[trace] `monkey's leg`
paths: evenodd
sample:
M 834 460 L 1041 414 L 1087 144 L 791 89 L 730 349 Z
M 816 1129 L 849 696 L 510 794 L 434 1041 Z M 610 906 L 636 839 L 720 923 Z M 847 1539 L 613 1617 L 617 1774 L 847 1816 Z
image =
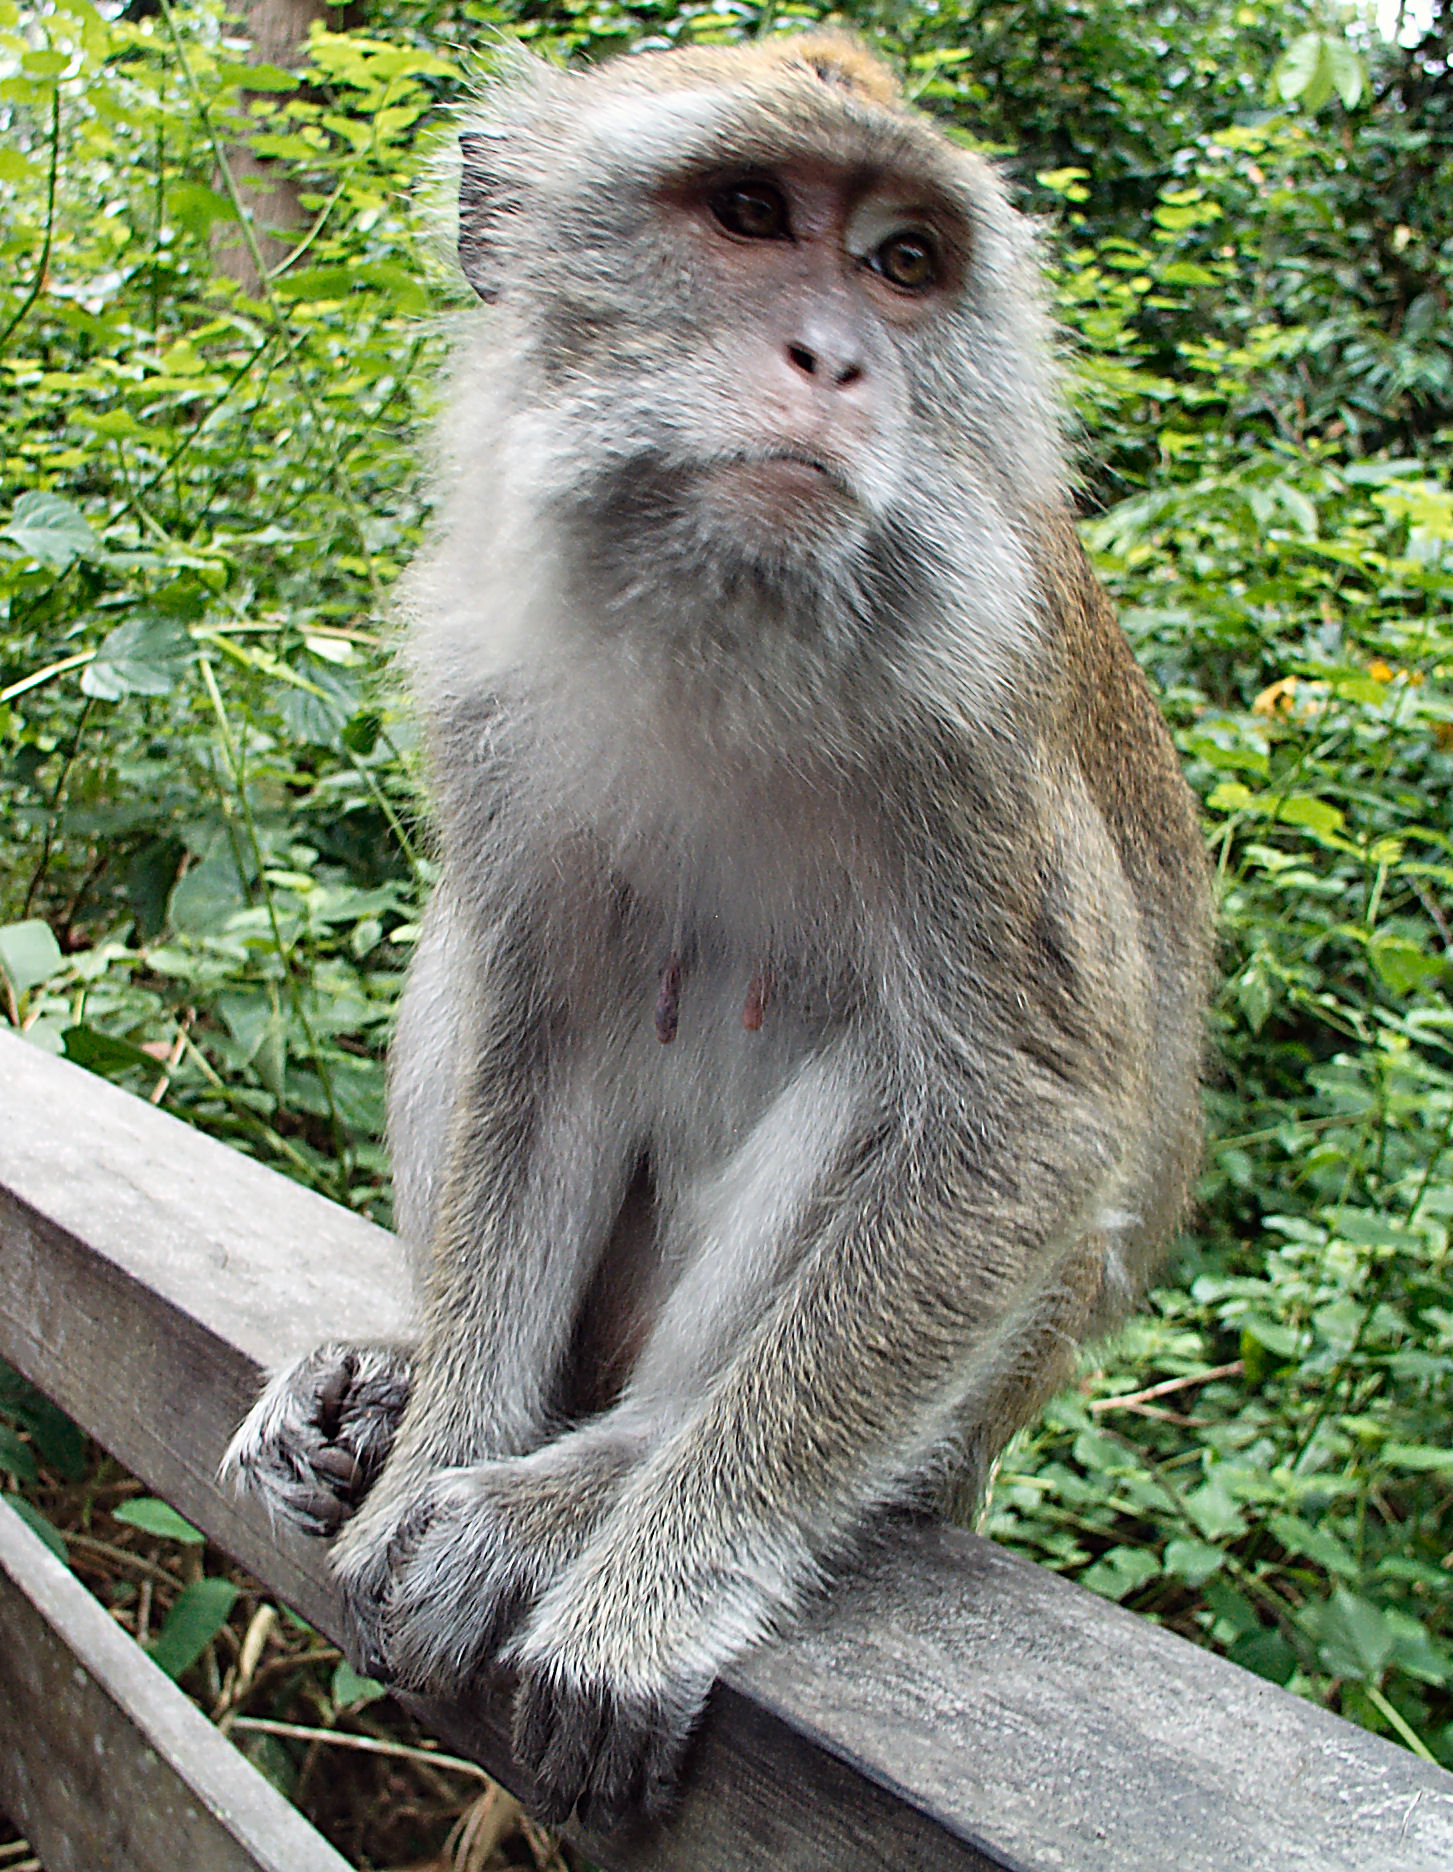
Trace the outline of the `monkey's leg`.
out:
M 767 1305 L 793 1250 L 798 1216 L 813 1199 L 825 1169 L 853 1137 L 860 1076 L 850 1061 L 834 1055 L 804 1062 L 784 1090 L 724 1160 L 712 1154 L 682 1172 L 683 1190 L 661 1225 L 663 1238 L 626 1249 L 681 1269 L 622 1397 L 612 1408 L 526 1454 L 443 1469 L 416 1495 L 412 1519 L 397 1530 L 391 1560 L 385 1635 L 390 1666 L 409 1681 L 444 1691 L 459 1690 L 473 1667 L 499 1647 L 513 1625 L 578 1557 L 612 1507 L 627 1476 L 656 1442 L 694 1410 L 737 1333 Z
M 273 1376 L 260 1399 L 235 1434 L 221 1464 L 221 1477 L 257 1495 L 272 1513 L 314 1535 L 331 1536 L 359 1506 L 390 1452 L 410 1389 L 413 1348 L 398 1343 L 352 1344 L 328 1342 Z
M 707 1380 L 699 1407 L 644 1455 L 581 1556 L 544 1595 L 508 1657 L 520 1669 L 515 1750 L 536 1781 L 535 1811 L 558 1822 L 579 1801 L 583 1818 L 609 1826 L 637 1807 L 657 1812 L 667 1801 L 692 1724 L 720 1668 L 794 1610 L 869 1517 L 919 1487 L 957 1435 L 964 1398 L 985 1381 L 982 1365 L 1014 1358 L 1009 1326 L 1058 1275 L 1076 1218 L 1091 1211 L 1114 1154 L 1105 1127 L 1059 1092 L 1050 1111 L 993 1111 L 983 1085 L 971 1088 L 976 1124 L 967 1136 L 946 1112 L 908 1138 L 863 1140 L 855 1161 L 827 1180 L 805 1223 L 796 1267 Z
M 487 1048 L 459 1111 L 421 1279 L 422 1336 L 409 1399 L 391 1456 L 371 1493 L 335 1548 L 334 1563 L 370 1672 L 444 1689 L 477 1655 L 531 1583 L 530 1569 L 512 1564 L 511 1542 L 478 1534 L 479 1563 L 421 1607 L 407 1584 L 408 1563 L 436 1519 L 456 1512 L 462 1475 L 524 1457 L 547 1442 L 558 1425 L 553 1398 L 584 1295 L 626 1193 L 636 1156 L 626 1123 L 587 1089 L 600 1079 L 594 1065 L 527 1062 L 506 1070 Z M 485 1499 L 500 1492 L 493 1477 L 482 1488 Z M 486 1499 L 480 1513 L 493 1526 Z

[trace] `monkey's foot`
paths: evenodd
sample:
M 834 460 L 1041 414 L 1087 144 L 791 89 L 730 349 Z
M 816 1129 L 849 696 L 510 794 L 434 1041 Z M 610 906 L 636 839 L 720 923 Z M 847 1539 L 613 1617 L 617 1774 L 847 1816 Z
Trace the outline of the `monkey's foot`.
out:
M 341 1541 L 333 1559 L 370 1673 L 441 1695 L 456 1695 L 506 1641 L 524 1614 L 576 1556 L 612 1498 L 627 1456 L 616 1446 L 581 1447 L 574 1443 L 435 1473 L 412 1497 L 388 1502 L 375 1498 Z
M 518 1659 L 520 1675 L 514 1710 L 513 1745 L 517 1763 L 534 1779 L 529 1809 L 546 1826 L 561 1827 L 575 1809 L 583 1826 L 610 1833 L 633 1819 L 659 1820 L 672 1805 L 685 1751 L 710 1685 L 682 1679 L 663 1694 L 624 1689 L 603 1677 L 582 1680 L 553 1661 L 530 1659 L 526 1643 Z
M 389 1514 L 384 1503 L 354 1524 L 333 1557 L 368 1674 L 442 1696 L 458 1695 L 485 1660 L 496 1651 L 542 1584 L 543 1557 L 510 1510 L 507 1487 L 492 1486 L 491 1469 L 510 1470 L 508 1462 L 440 1472 L 413 1498 Z
M 330 1341 L 275 1376 L 232 1440 L 221 1465 L 222 1477 L 260 1497 L 271 1513 L 317 1536 L 332 1536 L 362 1502 L 391 1449 L 410 1388 L 411 1349 L 393 1344 L 350 1345 Z

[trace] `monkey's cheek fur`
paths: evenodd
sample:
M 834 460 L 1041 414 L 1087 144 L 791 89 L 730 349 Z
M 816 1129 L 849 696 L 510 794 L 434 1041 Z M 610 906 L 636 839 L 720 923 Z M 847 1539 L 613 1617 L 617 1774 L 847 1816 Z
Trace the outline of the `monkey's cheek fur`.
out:
M 710 1686 L 682 1681 L 658 1697 L 624 1692 L 604 1678 L 579 1676 L 559 1659 L 532 1655 L 528 1638 L 512 1659 L 520 1673 L 514 1711 L 513 1744 L 516 1760 L 534 1784 L 526 1805 L 542 1823 L 559 1828 L 575 1810 L 583 1826 L 601 1832 L 614 1832 L 630 1821 L 660 1819 L 673 1804 L 685 1751 Z

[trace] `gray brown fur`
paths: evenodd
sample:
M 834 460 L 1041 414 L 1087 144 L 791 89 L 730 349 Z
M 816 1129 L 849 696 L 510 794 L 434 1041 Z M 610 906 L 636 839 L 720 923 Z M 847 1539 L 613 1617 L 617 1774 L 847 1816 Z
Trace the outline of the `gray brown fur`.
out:
M 443 429 L 437 531 L 408 585 L 408 665 L 431 751 L 443 865 L 395 1040 L 391 1121 L 399 1227 L 416 1260 L 419 1348 L 330 1349 L 279 1377 L 234 1442 L 232 1464 L 279 1511 L 316 1528 L 353 1510 L 381 1446 L 377 1397 L 408 1394 L 391 1455 L 334 1550 L 370 1664 L 445 1693 L 500 1657 L 518 1673 L 516 1745 L 543 1814 L 606 1821 L 666 1802 L 691 1724 L 721 1666 L 790 1615 L 877 1516 L 901 1504 L 972 1504 L 1001 1446 L 1140 1295 L 1183 1205 L 1195 1162 L 1209 909 L 1196 813 L 1156 710 L 1072 529 L 1032 238 L 991 171 L 900 105 L 889 76 L 852 42 L 821 33 L 751 49 L 649 55 L 576 75 L 521 61 L 466 137 L 460 259 L 489 310 L 463 341 Z M 712 225 L 714 189 L 731 177 L 769 178 L 793 220 L 771 247 Z M 890 289 L 873 241 L 896 214 L 934 247 L 932 292 Z

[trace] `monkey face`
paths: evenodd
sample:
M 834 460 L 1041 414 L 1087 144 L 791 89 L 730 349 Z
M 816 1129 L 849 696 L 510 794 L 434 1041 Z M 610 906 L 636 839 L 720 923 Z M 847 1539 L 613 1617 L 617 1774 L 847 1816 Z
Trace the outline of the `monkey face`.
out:
M 1005 481 L 1050 495 L 1057 452 L 1049 390 L 1033 354 L 1030 239 L 987 165 L 951 145 L 876 89 L 874 74 L 827 73 L 766 51 L 758 61 L 699 52 L 633 59 L 585 76 L 532 67 L 495 97 L 496 119 L 464 137 L 460 251 L 467 278 L 498 310 L 495 344 L 509 358 L 522 444 L 512 472 L 530 475 L 552 512 L 573 517 L 595 544 L 628 539 L 679 586 L 684 565 L 846 573 L 911 514 L 916 532 L 947 486 L 977 504 Z
M 704 720 L 724 698 L 770 699 L 797 715 L 830 697 L 912 695 L 924 669 L 947 672 L 968 710 L 987 715 L 1019 687 L 1044 614 L 1032 559 L 1036 517 L 1063 504 L 1062 461 L 1054 382 L 1030 232 L 989 166 L 903 107 L 871 61 L 858 74 L 801 56 L 786 46 L 644 55 L 578 74 L 522 57 L 462 139 L 459 252 L 466 278 L 488 306 L 464 350 L 443 440 L 459 466 L 443 527 L 448 543 L 413 583 L 414 602 L 445 619 L 460 667 L 503 672 L 542 655 L 566 667 L 585 641 L 628 638 L 632 681 L 691 686 L 680 711 Z

